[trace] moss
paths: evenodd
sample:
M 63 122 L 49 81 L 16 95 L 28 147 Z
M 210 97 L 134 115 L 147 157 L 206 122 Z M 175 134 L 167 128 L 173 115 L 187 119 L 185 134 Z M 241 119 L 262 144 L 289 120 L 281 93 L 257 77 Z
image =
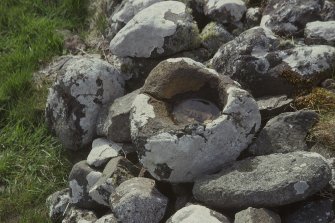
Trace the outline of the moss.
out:
M 216 23 L 212 22 L 208 24 L 203 31 L 200 36 L 200 37 L 202 41 L 203 42 L 207 41 L 216 37 L 217 35 L 217 33 L 215 28 L 215 24 Z
M 314 88 L 311 93 L 305 96 L 298 97 L 295 101 L 295 103 L 294 103 L 298 109 L 301 109 L 306 108 L 319 111 L 320 113 L 324 113 L 335 112 L 335 95 L 334 93 L 323 88 Z

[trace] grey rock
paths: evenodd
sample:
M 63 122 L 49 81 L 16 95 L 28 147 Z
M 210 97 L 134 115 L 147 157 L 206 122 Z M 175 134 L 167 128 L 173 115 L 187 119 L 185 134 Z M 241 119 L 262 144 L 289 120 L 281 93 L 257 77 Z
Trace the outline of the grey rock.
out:
M 87 210 L 78 208 L 72 207 L 66 215 L 62 222 L 63 223 L 95 223 L 98 218 L 97 218 L 96 214 L 92 211 Z
M 153 223 L 157 223 L 161 221 L 164 215 L 167 206 L 168 200 L 165 196 L 160 193 L 155 187 L 155 181 L 150 179 L 137 177 L 139 178 L 133 178 L 122 183 L 116 189 L 112 194 L 110 198 L 110 204 L 112 210 L 120 221 L 126 223 L 130 222 L 135 223 L 145 223 L 149 222 Z
M 258 208 L 260 209 L 250 207 L 246 209 L 239 212 L 235 214 L 235 219 L 234 223 L 281 223 L 281 219 L 279 215 L 274 212 L 263 208 Z
M 47 206 L 49 210 L 49 216 L 52 222 L 59 222 L 63 220 L 65 213 L 65 212 L 67 208 L 70 204 L 70 197 L 69 190 L 67 187 L 66 189 L 59 191 L 56 192 L 49 196 L 46 201 Z
M 85 160 L 79 162 L 74 165 L 70 173 L 69 178 L 69 185 L 70 189 L 71 203 L 80 208 L 91 209 L 96 209 L 101 206 L 93 200 L 89 195 L 89 191 L 92 186 L 98 181 L 101 176 L 101 172 L 96 171 L 89 166 Z
M 188 51 L 184 51 L 176 54 L 170 57 L 173 58 L 186 57 L 201 63 L 204 63 L 211 59 L 213 55 L 213 52 L 212 52 L 208 49 L 204 47 L 201 47 L 196 49 Z
M 209 16 L 212 19 L 218 22 L 223 23 L 231 23 L 240 21 L 247 10 L 247 8 L 244 2 L 245 1 L 239 0 L 229 1 L 211 0 L 207 0 L 204 9 L 205 15 Z
M 205 177 L 196 181 L 193 189 L 193 193 L 196 199 L 208 205 L 219 208 L 234 208 L 261 207 L 266 207 L 281 206 L 303 200 L 321 190 L 327 185 L 331 178 L 331 171 L 329 166 L 323 157 L 317 153 L 303 152 L 295 152 L 284 154 L 273 154 L 265 156 L 260 156 L 235 162 L 225 166 L 220 173 L 210 176 Z
M 335 2 L 327 0 L 325 0 L 323 8 L 321 12 L 321 20 L 324 21 L 330 21 L 335 20 Z
M 130 20 L 124 28 L 122 28 L 112 40 L 110 44 L 110 49 L 113 55 L 114 54 L 121 57 L 138 57 L 142 58 L 159 57 L 171 55 L 181 51 L 195 48 L 200 45 L 199 36 L 199 31 L 190 14 L 185 4 L 177 1 L 165 1 L 156 3 L 141 11 Z
M 300 110 L 302 111 L 283 113 L 268 121 L 265 127 L 263 128 L 253 144 L 249 148 L 250 152 L 255 155 L 265 155 L 275 153 L 285 153 L 289 152 L 307 150 L 306 137 L 309 131 L 312 127 L 318 120 L 318 116 L 316 112 L 307 110 Z
M 58 79 L 49 91 L 45 113 L 48 125 L 58 137 L 65 148 L 72 150 L 76 150 L 91 143 L 96 131 L 95 127 L 98 114 L 102 106 L 111 102 L 116 98 L 124 95 L 124 80 L 119 71 L 108 63 L 99 59 L 82 57 L 77 59 L 67 66 L 66 72 Z
M 321 44 L 335 46 L 335 21 L 324 21 L 326 22 L 320 21 L 314 21 L 316 22 L 311 22 L 306 24 L 305 33 L 305 43 L 308 44 Z
M 213 70 L 207 68 L 203 65 L 188 58 L 173 58 L 162 62 L 152 70 L 143 87 L 140 94 L 134 99 L 131 115 L 131 131 L 132 139 L 138 149 L 140 161 L 155 179 L 173 182 L 192 182 L 196 177 L 218 171 L 225 163 L 236 159 L 239 155 L 250 143 L 254 134 L 260 126 L 260 114 L 255 100 L 228 77 L 220 76 Z
M 115 214 L 107 214 L 109 215 L 104 215 L 104 216 L 100 218 L 96 221 L 93 223 L 119 223 L 119 221 L 117 219 L 114 215 Z
M 230 41 L 234 38 L 232 34 L 231 34 L 226 30 L 224 26 L 216 22 L 211 22 L 205 26 L 200 35 L 200 37 L 202 41 L 202 45 L 207 49 L 213 54 L 219 49 L 221 45 L 226 43 Z
M 262 118 L 262 123 L 266 124 L 265 123 L 272 118 L 284 112 L 288 112 L 292 110 L 293 109 L 289 106 L 293 103 L 293 99 L 289 98 L 285 95 L 280 95 L 278 96 L 271 96 L 259 98 L 256 99 Z
M 188 206 L 183 208 L 178 211 L 165 222 L 168 223 L 186 223 L 190 222 L 195 223 L 204 223 L 202 222 L 211 223 L 230 223 L 230 220 L 222 214 L 203 206 L 199 205 L 190 205 Z
M 333 92 L 334 94 L 335 92 L 335 80 L 333 79 L 327 79 L 321 83 L 321 86 L 326 89 Z
M 107 163 L 111 158 L 116 157 L 117 157 L 122 149 L 122 145 L 115 143 L 112 141 L 107 140 L 103 138 L 99 138 L 94 140 L 92 144 L 92 148 L 87 158 L 87 163 L 92 166 L 97 167 L 99 167 Z
M 279 2 L 276 0 L 269 0 L 263 12 L 263 18 L 262 16 L 261 26 L 268 28 L 278 35 L 283 36 L 301 36 L 306 24 L 313 21 L 320 20 L 321 18 L 320 14 L 323 8 L 324 0 L 284 0 Z
M 98 134 L 105 136 L 110 140 L 117 142 L 131 142 L 130 127 L 130 114 L 131 106 L 135 98 L 139 93 L 140 89 L 130 93 L 126 95 L 115 100 L 112 105 L 108 109 L 108 111 L 103 114 L 100 113 L 101 117 L 98 118 L 98 125 L 97 129 L 99 129 Z
M 259 26 L 261 21 L 262 15 L 262 13 L 261 8 L 257 7 L 253 8 L 248 8 L 247 12 L 246 13 L 245 21 L 246 27 L 250 28 L 254 27 Z
M 328 199 L 321 199 L 323 200 L 318 200 L 306 203 L 297 207 L 290 213 L 283 216 L 283 220 L 287 223 L 328 223 L 335 218 L 334 213 L 332 206 L 332 201 Z
M 118 186 L 123 182 L 134 177 L 139 176 L 140 170 L 129 161 L 125 158 L 121 157 L 117 157 L 110 160 L 106 166 L 99 180 L 90 188 L 89 193 L 90 197 L 96 202 L 100 204 L 105 206 L 109 206 L 109 198 L 111 194 L 115 189 Z

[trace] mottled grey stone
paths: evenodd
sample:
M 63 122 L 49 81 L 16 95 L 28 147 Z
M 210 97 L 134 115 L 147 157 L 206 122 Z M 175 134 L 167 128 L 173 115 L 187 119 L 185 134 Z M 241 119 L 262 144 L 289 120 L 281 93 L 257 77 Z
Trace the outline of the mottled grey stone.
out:
M 213 54 L 219 49 L 221 45 L 226 43 L 230 41 L 234 38 L 233 35 L 228 32 L 223 25 L 216 22 L 211 22 L 205 26 L 200 35 L 200 37 L 202 41 L 202 45 L 207 49 Z
M 150 179 L 137 177 L 126 181 L 119 185 L 116 189 L 112 194 L 110 198 L 110 202 L 111 208 L 113 212 L 120 221 L 124 223 L 149 223 L 157 223 L 161 221 L 163 217 L 168 203 L 168 199 L 157 190 L 155 186 L 155 181 Z
M 188 206 L 183 208 L 179 210 L 172 216 L 168 219 L 166 223 L 205 223 L 203 222 L 210 223 L 230 223 L 230 220 L 226 217 L 220 213 L 203 206 L 199 205 L 190 205 Z
M 306 137 L 309 131 L 312 127 L 318 120 L 318 116 L 316 112 L 307 110 L 302 110 L 300 111 L 283 113 L 269 120 L 258 136 L 253 144 L 248 149 L 252 154 L 257 155 L 265 155 L 275 153 L 284 153 L 296 151 L 302 151 L 308 149 L 306 142 Z
M 72 207 L 66 215 L 62 222 L 63 223 L 95 223 L 97 219 L 97 218 L 96 214 L 92 211 L 83 209 L 75 208 L 77 207 Z
M 324 2 L 324 0 L 284 0 L 280 1 L 274 0 L 269 0 L 263 12 L 263 18 L 262 16 L 261 26 L 268 28 L 278 35 L 283 36 L 301 36 L 305 27 L 308 22 L 316 21 L 321 19 L 320 13 L 321 13 Z
M 279 215 L 278 214 L 274 212 L 263 208 L 258 208 L 260 209 L 250 207 L 246 209 L 239 212 L 235 214 L 235 219 L 234 223 L 281 223 L 281 219 Z
M 134 100 L 131 117 L 131 133 L 133 142 L 137 145 L 140 161 L 155 179 L 173 182 L 192 182 L 196 177 L 218 171 L 225 163 L 236 159 L 239 155 L 250 143 L 254 134 L 260 126 L 260 114 L 255 100 L 228 77 L 220 76 L 213 70 L 207 68 L 203 65 L 188 58 L 173 58 L 162 62 L 152 70 L 143 87 L 140 94 Z M 184 99 L 183 103 L 190 102 L 192 98 L 199 99 L 197 106 L 183 109 L 180 120 L 175 112 L 171 112 L 171 108 L 175 110 L 182 104 L 180 100 Z M 212 105 L 213 114 L 206 110 L 200 110 L 207 105 Z M 183 123 L 183 118 L 188 119 Z
M 232 23 L 240 21 L 245 13 L 247 9 L 246 5 L 245 4 L 242 0 L 233 0 L 235 1 L 227 0 L 207 0 L 204 9 L 205 15 L 209 16 L 212 19 L 218 22 L 223 23 Z
M 323 200 L 318 200 L 306 203 L 299 206 L 293 209 L 291 209 L 291 212 L 283 216 L 283 219 L 285 223 L 328 223 L 335 218 L 334 213 L 332 206 L 333 201 L 332 201 L 328 199 L 321 199 Z
M 120 30 L 110 43 L 110 49 L 113 55 L 114 54 L 121 57 L 138 57 L 142 58 L 159 57 L 171 55 L 181 51 L 195 48 L 200 45 L 199 36 L 199 31 L 188 9 L 184 3 L 175 1 L 165 1 L 156 3 L 144 9 L 137 14 L 127 23 L 125 27 Z
M 198 200 L 213 207 L 224 208 L 270 207 L 280 206 L 304 200 L 324 188 L 329 182 L 331 178 L 331 169 L 323 157 L 317 153 L 303 152 L 295 152 L 284 154 L 273 154 L 265 156 L 260 156 L 235 162 L 225 166 L 220 173 L 202 178 L 196 181 L 193 190 L 194 197 Z
M 107 140 L 103 138 L 98 138 L 94 140 L 92 144 L 92 148 L 87 158 L 87 163 L 92 166 L 97 167 L 103 166 L 105 164 L 113 157 L 117 157 L 122 149 L 122 145 L 115 143 L 112 141 Z
M 245 21 L 246 27 L 251 28 L 257 26 L 259 26 L 261 21 L 262 16 L 262 12 L 261 8 L 257 7 L 253 8 L 248 8 L 247 12 L 246 13 Z
M 93 223 L 119 223 L 118 219 L 113 215 L 115 214 L 107 214 L 100 218 L 96 221 Z
M 111 102 L 116 98 L 124 95 L 124 79 L 118 70 L 105 61 L 95 58 L 80 57 L 67 66 L 66 71 L 63 75 L 58 78 L 54 85 L 50 88 L 45 112 L 47 124 L 58 137 L 65 148 L 72 150 L 76 150 L 91 143 L 96 131 L 95 127 L 98 114 L 102 106 Z
M 316 22 L 311 22 L 306 24 L 305 33 L 305 43 L 310 45 L 313 44 L 321 44 L 335 46 L 335 21 L 324 21 L 326 22 L 320 21 L 314 21 Z
M 69 183 L 70 191 L 71 203 L 80 208 L 91 209 L 96 209 L 102 206 L 95 202 L 89 195 L 89 191 L 94 184 L 98 181 L 102 174 L 99 172 L 93 169 L 87 164 L 86 159 L 75 164 L 72 169 L 69 176 Z
M 90 188 L 89 193 L 90 197 L 95 201 L 100 204 L 105 206 L 109 206 L 109 198 L 111 194 L 115 189 L 118 186 L 123 182 L 134 177 L 138 176 L 141 170 L 138 168 L 125 158 L 121 157 L 117 157 L 110 160 L 106 166 L 104 170 L 100 179 Z
M 330 21 L 335 20 L 335 2 L 329 0 L 325 0 L 323 8 L 321 12 L 321 20 L 324 21 Z
M 100 116 L 103 116 L 98 118 L 98 127 L 99 131 L 98 134 L 105 136 L 109 139 L 115 142 L 131 142 L 130 127 L 130 112 L 132 104 L 135 98 L 139 93 L 140 89 L 130 93 L 126 95 L 115 100 L 112 105 L 107 109 L 109 110 Z
M 66 189 L 59 191 L 56 192 L 49 196 L 46 201 L 46 204 L 49 210 L 49 216 L 52 222 L 59 222 L 63 220 L 67 206 L 68 207 L 70 203 L 70 197 L 69 190 L 67 187 Z

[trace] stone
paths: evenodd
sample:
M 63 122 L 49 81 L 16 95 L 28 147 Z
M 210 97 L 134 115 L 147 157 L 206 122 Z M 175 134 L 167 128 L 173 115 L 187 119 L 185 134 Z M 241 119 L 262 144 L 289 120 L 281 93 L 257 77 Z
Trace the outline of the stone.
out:
M 260 209 L 250 207 L 246 209 L 239 212 L 235 214 L 235 219 L 234 223 L 281 223 L 281 219 L 279 215 L 274 212 L 263 208 L 258 208 Z
M 113 212 L 120 221 L 126 223 L 130 222 L 143 223 L 149 222 L 152 223 L 159 223 L 162 219 L 164 215 L 167 205 L 168 199 L 157 190 L 155 186 L 155 181 L 151 179 L 145 178 L 137 177 L 126 181 L 119 185 L 116 189 L 112 194 L 110 198 L 110 202 L 111 208 Z
M 283 220 L 288 223 L 312 223 L 316 222 L 321 223 L 328 223 L 335 218 L 334 213 L 332 206 L 332 201 L 328 199 L 320 199 L 322 200 L 317 200 L 305 203 L 293 209 L 291 209 L 290 213 L 286 214 L 283 216 Z
M 66 189 L 59 191 L 56 192 L 49 196 L 46 201 L 47 206 L 49 210 L 49 218 L 50 218 L 52 222 L 59 222 L 63 220 L 65 213 L 65 212 L 67 208 L 70 204 L 70 197 L 69 190 L 67 187 Z
M 276 0 L 269 0 L 263 12 L 263 18 L 262 16 L 261 26 L 269 29 L 278 35 L 283 36 L 301 36 L 306 24 L 313 21 L 320 20 L 321 18 L 320 14 L 323 8 L 324 0 L 284 0 L 279 2 Z
M 94 140 L 92 144 L 92 148 L 87 158 L 87 162 L 90 166 L 99 167 L 107 163 L 111 158 L 116 157 L 117 157 L 122 149 L 122 146 L 118 144 L 103 138 L 99 138 Z
M 291 107 L 293 100 L 294 99 L 289 98 L 285 95 L 279 95 L 277 96 L 271 96 L 258 98 L 256 99 L 262 118 L 262 123 L 266 124 L 267 121 L 280 114 L 286 112 L 290 112 L 293 108 Z
M 189 50 L 198 47 L 200 43 L 199 38 L 199 31 L 189 12 L 189 11 L 184 3 L 175 1 L 165 1 L 156 3 L 146 8 L 135 15 L 115 36 L 110 43 L 110 49 L 113 55 L 114 54 L 121 57 L 136 57 L 143 58 L 168 56 L 185 50 Z
M 111 214 L 104 215 L 104 216 L 100 218 L 96 221 L 93 223 L 119 223 L 119 222 L 115 216 L 113 216 L 115 215 L 111 213 Z
M 183 208 L 179 210 L 165 222 L 168 223 L 204 223 L 202 222 L 211 223 L 230 223 L 230 220 L 222 214 L 203 206 L 199 205 L 190 205 L 188 206 Z
M 243 150 L 250 144 L 254 134 L 260 126 L 260 114 L 255 100 L 236 83 L 226 76 L 220 76 L 213 70 L 207 68 L 203 65 L 188 58 L 172 58 L 164 61 L 154 68 L 147 79 L 140 93 L 134 100 L 131 115 L 131 133 L 132 139 L 138 149 L 140 161 L 153 177 L 159 180 L 177 183 L 182 182 L 193 182 L 197 177 L 218 171 L 225 163 L 236 159 Z
M 66 72 L 58 78 L 54 85 L 50 88 L 45 111 L 46 120 L 49 127 L 56 135 L 66 149 L 77 150 L 91 143 L 96 132 L 95 127 L 98 114 L 102 106 L 113 101 L 124 94 L 124 79 L 118 70 L 105 61 L 95 58 L 88 58 L 82 57 L 75 60 L 67 66 Z
M 324 157 L 316 153 L 304 152 L 300 151 L 286 154 L 274 154 L 249 158 L 228 164 L 224 167 L 220 173 L 204 177 L 196 181 L 193 188 L 193 194 L 196 199 L 211 207 L 222 208 L 222 209 L 256 207 L 272 207 L 281 206 L 304 200 L 308 197 L 316 193 L 325 187 L 331 179 L 331 170 Z
M 335 3 L 333 1 L 325 0 L 323 8 L 321 12 L 321 20 L 324 21 L 330 21 L 335 20 Z
M 91 187 L 89 191 L 89 195 L 93 200 L 101 205 L 109 206 L 109 198 L 111 194 L 115 189 L 118 186 L 123 182 L 139 175 L 140 171 L 137 167 L 133 165 L 130 161 L 125 158 L 121 157 L 117 157 L 110 160 L 104 169 L 102 175 L 98 181 Z
M 163 0 L 131 0 L 127 1 L 122 1 L 121 3 L 116 9 L 110 17 L 109 20 L 111 22 L 110 27 L 115 27 L 113 31 L 114 31 L 115 34 L 121 29 L 138 13 L 142 10 L 157 2 L 161 2 Z
M 334 93 L 335 93 L 335 80 L 330 78 L 331 79 L 327 79 L 321 83 L 321 86 L 326 89 Z
M 72 207 L 63 220 L 62 223 L 95 223 L 98 218 L 97 218 L 96 214 L 92 211 L 87 210 L 78 208 Z
M 102 135 L 115 142 L 123 143 L 127 142 L 131 142 L 130 127 L 130 114 L 131 106 L 135 98 L 139 93 L 140 89 L 130 93 L 126 95 L 115 100 L 112 105 L 108 108 L 104 114 L 100 114 L 98 121 L 97 129 L 99 129 L 98 134 Z
M 69 182 L 71 202 L 74 205 L 79 208 L 90 209 L 98 209 L 101 205 L 94 201 L 89 194 L 90 188 L 98 181 L 102 174 L 101 172 L 96 171 L 89 166 L 85 159 L 75 164 L 72 169 L 69 176 Z
M 246 11 L 245 21 L 246 27 L 251 28 L 261 25 L 260 24 L 262 16 L 262 12 L 261 8 L 257 7 L 253 8 L 248 8 L 247 13 Z
M 275 117 L 268 121 L 265 127 L 263 128 L 254 142 L 249 148 L 248 151 L 252 154 L 257 156 L 260 155 L 265 155 L 275 153 L 285 153 L 290 152 L 307 150 L 306 137 L 309 131 L 318 120 L 318 116 L 316 112 L 307 110 L 302 110 L 300 111 L 283 113 Z
M 224 26 L 216 22 L 211 22 L 205 26 L 200 35 L 200 37 L 202 41 L 202 45 L 207 49 L 213 54 L 219 49 L 221 45 L 226 43 L 230 41 L 234 38 L 232 34 L 231 34 L 226 30 Z
M 205 15 L 218 22 L 223 23 L 231 23 L 240 21 L 247 10 L 247 8 L 243 0 L 207 0 L 205 5 L 204 10 Z
M 305 33 L 304 31 L 305 37 L 305 43 L 310 45 L 313 44 L 321 44 L 335 46 L 335 21 L 324 21 L 326 22 L 320 21 L 314 21 L 316 22 L 311 22 L 306 24 Z

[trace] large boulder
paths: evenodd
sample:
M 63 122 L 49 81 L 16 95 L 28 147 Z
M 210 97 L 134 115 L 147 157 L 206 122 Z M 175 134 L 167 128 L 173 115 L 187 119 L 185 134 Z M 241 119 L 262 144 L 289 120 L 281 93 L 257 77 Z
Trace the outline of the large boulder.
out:
M 136 222 L 137 223 L 159 223 L 162 219 L 164 215 L 167 205 L 168 199 L 157 190 L 155 186 L 155 181 L 150 179 L 138 177 L 137 178 L 133 178 L 124 182 L 118 186 L 110 198 L 110 203 L 112 211 L 121 222 L 126 223 Z
M 111 102 L 124 94 L 124 80 L 119 71 L 108 63 L 102 60 L 95 58 L 79 57 L 68 65 L 65 73 L 59 77 L 52 87 L 49 92 L 45 113 L 47 122 L 49 126 L 58 137 L 65 148 L 72 150 L 76 150 L 91 143 L 96 131 L 95 127 L 98 114 L 102 106 Z
M 324 4 L 324 0 L 284 0 L 280 1 L 274 0 L 269 0 L 263 12 L 263 17 L 261 22 L 262 26 L 268 28 L 278 35 L 283 36 L 302 36 L 305 26 L 309 22 L 316 21 L 321 19 L 320 15 Z
M 316 112 L 312 111 L 304 110 L 300 110 L 302 111 L 283 113 L 268 121 L 265 127 L 263 128 L 253 144 L 247 149 L 254 155 L 265 155 L 273 153 L 285 153 L 290 152 L 307 150 L 306 137 L 309 131 L 318 120 L 318 116 Z
M 168 223 L 205 223 L 203 222 L 210 223 L 230 223 L 230 220 L 226 217 L 220 213 L 200 205 L 189 205 L 179 210 L 165 222 Z
M 209 16 L 212 19 L 221 23 L 232 23 L 240 21 L 247 10 L 247 8 L 243 0 L 207 0 L 204 9 L 205 15 Z
M 308 44 L 322 44 L 335 46 L 335 21 L 324 21 L 326 22 L 318 21 L 314 21 L 316 22 L 311 22 L 306 24 L 305 33 L 305 43 Z
M 261 207 L 266 207 L 281 206 L 303 200 L 324 188 L 329 182 L 331 178 L 331 170 L 325 159 L 320 155 L 316 153 L 304 152 L 294 152 L 285 154 L 273 154 L 265 156 L 260 156 L 235 162 L 225 166 L 220 173 L 202 178 L 196 181 L 193 189 L 193 193 L 196 199 L 210 206 L 220 208 L 234 208 Z
M 235 214 L 235 218 L 234 223 L 281 223 L 281 219 L 279 215 L 278 214 L 274 212 L 263 208 L 258 208 L 260 209 L 250 207 L 246 209 L 239 212 Z
M 181 51 L 195 48 L 200 44 L 199 37 L 199 31 L 188 9 L 184 3 L 175 1 L 165 1 L 156 3 L 141 11 L 137 14 L 127 23 L 125 27 L 120 30 L 110 43 L 110 49 L 113 54 L 122 57 L 142 57 L 146 58 L 153 57 L 159 57 L 171 55 Z
M 150 74 L 139 95 L 134 99 L 131 117 L 131 134 L 133 141 L 137 146 L 141 163 L 156 179 L 173 182 L 191 182 L 197 177 L 218 171 L 225 163 L 236 159 L 239 155 L 250 143 L 260 124 L 260 114 L 256 103 L 249 93 L 242 89 L 228 77 L 219 75 L 213 70 L 207 68 L 203 65 L 188 58 L 174 58 L 161 62 Z

